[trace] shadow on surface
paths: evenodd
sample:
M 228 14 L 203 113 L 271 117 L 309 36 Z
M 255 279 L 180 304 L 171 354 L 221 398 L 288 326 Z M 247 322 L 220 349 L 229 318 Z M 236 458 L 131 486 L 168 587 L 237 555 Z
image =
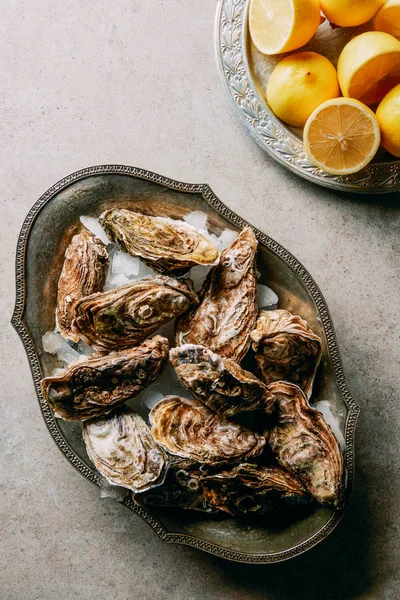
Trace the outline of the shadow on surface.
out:
M 352 600 L 358 598 L 372 587 L 370 575 L 370 533 L 367 523 L 368 497 L 365 479 L 362 473 L 358 472 L 352 499 L 348 510 L 343 520 L 327 540 L 296 559 L 277 564 L 260 566 L 231 563 L 218 559 L 218 565 L 222 574 L 239 588 L 255 594 L 265 593 L 270 600 L 290 599 L 301 600 Z

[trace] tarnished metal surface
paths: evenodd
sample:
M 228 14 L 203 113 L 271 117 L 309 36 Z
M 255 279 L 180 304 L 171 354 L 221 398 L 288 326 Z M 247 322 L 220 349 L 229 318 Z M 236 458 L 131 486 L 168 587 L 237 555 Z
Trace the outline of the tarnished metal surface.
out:
M 122 206 L 145 214 L 165 215 L 178 219 L 197 209 L 208 215 L 208 227 L 217 234 L 226 228 L 241 230 L 248 224 L 224 205 L 207 185 L 181 183 L 144 170 L 128 166 L 108 165 L 87 168 L 68 176 L 50 188 L 34 205 L 27 216 L 19 237 L 16 262 L 17 296 L 12 322 L 19 334 L 27 352 L 42 414 L 53 438 L 66 457 L 86 478 L 99 485 L 99 476 L 87 456 L 82 439 L 80 424 L 55 419 L 41 392 L 40 380 L 59 365 L 56 358 L 42 351 L 41 336 L 53 328 L 58 282 L 66 249 L 75 233 L 81 229 L 79 215 L 97 216 L 105 209 Z M 123 502 L 146 521 L 163 541 L 186 544 L 231 560 L 254 563 L 270 563 L 285 560 L 301 554 L 327 537 L 340 520 L 348 503 L 354 475 L 354 439 L 359 407 L 350 394 L 343 373 L 333 327 L 326 304 L 315 282 L 303 266 L 286 250 L 266 235 L 253 228 L 259 242 L 258 269 L 261 273 L 260 282 L 268 285 L 279 295 L 279 307 L 301 316 L 322 340 L 322 358 L 315 382 L 313 401 L 327 400 L 346 439 L 347 449 L 344 459 L 347 476 L 343 507 L 339 510 L 318 506 L 307 508 L 290 521 L 286 519 L 280 527 L 278 517 L 274 518 L 273 528 L 263 521 L 248 523 L 244 520 L 231 518 L 215 520 L 190 511 L 172 512 L 160 507 L 140 507 L 129 497 Z

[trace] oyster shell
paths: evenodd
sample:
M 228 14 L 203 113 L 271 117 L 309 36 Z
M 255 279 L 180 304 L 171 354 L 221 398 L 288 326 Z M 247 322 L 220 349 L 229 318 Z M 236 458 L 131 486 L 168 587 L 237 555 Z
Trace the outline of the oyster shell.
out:
M 94 294 L 80 300 L 75 306 L 75 318 L 72 324 L 72 331 L 86 343 L 99 350 L 106 350 L 134 346 L 152 333 L 163 324 L 181 314 L 188 309 L 191 304 L 199 302 L 190 280 L 181 281 L 165 276 L 159 276 L 139 280 L 127 285 L 101 293 Z
M 310 407 L 306 396 L 298 386 L 285 382 L 277 382 L 269 385 L 269 389 L 275 398 L 276 422 L 270 429 L 269 444 L 272 451 L 279 463 L 302 482 L 312 495 L 322 504 L 340 505 L 341 497 L 341 484 L 343 469 L 343 457 L 336 438 L 318 410 Z
M 225 419 L 212 411 L 197 400 L 192 400 L 171 396 L 167 396 L 155 405 L 151 411 L 149 416 L 154 438 L 161 446 L 171 454 L 205 464 L 216 464 L 231 461 L 247 460 L 260 454 L 265 446 L 265 438 Z
M 119 409 L 111 416 L 102 417 L 86 422 L 83 427 L 83 438 L 89 458 L 94 464 L 97 469 L 107 480 L 110 484 L 125 487 L 136 493 L 142 492 L 162 484 L 165 479 L 168 466 L 168 462 L 166 454 L 155 442 L 148 427 L 141 417 L 129 409 Z
M 250 342 L 250 333 L 255 325 L 257 308 L 256 303 L 256 287 L 255 258 L 258 243 L 254 234 L 250 228 L 246 227 L 230 245 L 222 252 L 219 264 L 210 271 L 200 293 L 200 305 L 184 314 L 177 322 L 176 331 L 176 345 L 180 346 L 188 343 L 204 345 L 221 356 L 239 362 L 247 352 Z
M 204 502 L 207 507 L 228 513 L 233 516 L 251 513 L 263 514 L 278 509 L 309 502 L 310 496 L 307 491 L 296 478 L 280 467 L 269 467 L 250 464 L 240 464 L 229 469 L 212 474 L 200 477 L 201 484 L 204 492 Z
M 203 512 L 218 512 L 205 506 L 204 492 L 197 479 L 193 477 L 192 489 L 190 485 L 186 487 L 181 484 L 176 478 L 174 471 L 170 470 L 164 484 L 156 488 L 134 496 L 134 501 L 140 506 L 147 506 L 147 505 L 178 508 Z
M 310 495 L 300 482 L 283 469 L 279 467 L 267 467 L 244 463 L 209 474 L 200 470 L 170 470 L 165 483 L 156 489 L 142 494 L 134 499 L 141 504 L 149 504 L 161 506 L 171 506 L 210 513 L 224 512 L 232 516 L 239 516 L 247 514 L 264 514 L 275 510 L 306 503 L 310 501 Z
M 310 398 L 316 372 L 321 359 L 321 339 L 309 327 L 306 321 L 286 310 L 276 310 L 272 311 L 261 311 L 257 320 L 256 327 L 251 334 L 252 345 L 258 365 L 258 370 L 261 378 L 267 384 L 277 381 L 287 381 L 298 385 Z
M 261 382 L 251 373 L 243 369 L 231 359 L 223 359 L 204 346 L 191 344 L 187 344 L 182 346 L 171 349 L 169 355 L 170 360 L 181 383 L 197 398 L 204 404 L 213 410 L 228 417 L 244 411 L 250 411 L 262 408 L 264 410 L 272 409 L 271 396 L 266 385 Z
M 93 355 L 86 360 L 74 363 L 60 376 L 48 377 L 42 380 L 43 395 L 58 415 L 65 420 L 85 420 L 105 414 L 137 394 L 157 378 L 166 362 L 169 348 L 168 339 L 156 335 L 154 338 L 147 340 L 140 346 L 103 356 L 97 356 Z
M 79 342 L 79 337 L 71 331 L 71 323 L 74 317 L 74 311 L 77 301 L 83 297 L 101 291 L 104 286 L 108 262 L 108 254 L 106 247 L 100 239 L 84 228 L 79 234 L 75 235 L 66 250 L 64 262 L 58 284 L 58 289 L 56 313 L 56 321 L 57 327 L 62 336 L 75 342 Z
M 164 217 L 154 217 L 141 214 L 125 209 L 112 209 L 103 212 L 99 219 L 106 232 L 112 240 L 120 245 L 124 250 L 132 255 L 140 257 L 153 268 L 161 272 L 179 274 L 183 274 L 196 265 L 210 265 L 215 264 L 218 258 L 218 250 L 211 241 L 188 223 Z

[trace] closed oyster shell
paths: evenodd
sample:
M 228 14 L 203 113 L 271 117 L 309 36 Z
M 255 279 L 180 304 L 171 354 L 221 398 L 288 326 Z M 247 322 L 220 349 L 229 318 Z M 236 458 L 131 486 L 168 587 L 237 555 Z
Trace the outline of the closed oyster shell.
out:
M 104 356 L 91 356 L 87 360 L 74 363 L 60 376 L 48 377 L 42 380 L 42 388 L 44 396 L 52 407 L 61 418 L 67 420 L 85 420 L 105 414 L 137 394 L 157 378 L 165 364 L 167 359 L 169 346 L 167 339 L 159 336 L 145 341 L 141 346 L 117 352 Z
M 246 353 L 250 343 L 250 333 L 255 325 L 257 308 L 256 303 L 256 283 L 255 260 L 258 243 L 254 234 L 250 228 L 246 227 L 231 244 L 221 254 L 220 263 L 209 272 L 200 294 L 200 305 L 184 314 L 177 322 L 176 331 L 176 345 L 180 346 L 188 343 L 204 345 L 225 358 L 230 358 L 239 363 Z
M 223 512 L 233 516 L 240 516 L 248 514 L 265 514 L 275 510 L 308 503 L 311 497 L 301 483 L 281 467 L 267 467 L 244 463 L 226 469 L 208 473 L 198 469 L 171 469 L 164 484 L 157 488 L 135 498 L 138 503 L 162 506 L 170 506 L 210 513 Z
M 79 337 L 71 331 L 71 323 L 74 317 L 75 305 L 81 298 L 102 290 L 105 282 L 108 262 L 108 253 L 102 241 L 85 228 L 79 234 L 75 235 L 66 250 L 64 262 L 58 284 L 58 289 L 56 313 L 56 319 L 57 327 L 62 336 L 75 342 L 79 342 Z
M 251 335 L 252 345 L 258 365 L 258 369 L 261 379 L 267 384 L 277 381 L 287 381 L 298 385 L 308 397 L 310 397 L 316 372 L 321 359 L 321 339 L 309 327 L 306 321 L 286 310 L 276 310 L 272 311 L 260 311 L 256 326 Z
M 243 369 L 231 359 L 223 359 L 202 345 L 187 344 L 182 346 L 171 349 L 169 354 L 170 360 L 180 381 L 194 396 L 211 409 L 227 417 L 231 417 L 243 411 L 253 411 L 261 408 L 267 412 L 269 406 L 272 410 L 271 397 L 268 388 L 251 373 Z
M 134 346 L 152 333 L 165 322 L 178 316 L 188 309 L 192 303 L 198 303 L 198 297 L 189 280 L 180 281 L 166 276 L 159 276 L 139 280 L 127 285 L 101 293 L 94 294 L 80 300 L 75 306 L 75 317 L 72 324 L 72 331 L 85 342 L 97 350 L 106 350 Z
M 212 411 L 197 400 L 180 398 L 176 396 L 167 396 L 157 403 L 150 412 L 150 421 L 154 438 L 161 446 L 171 454 L 197 462 L 211 465 L 231 461 L 247 460 L 260 454 L 265 446 L 265 438 L 228 420 Z
M 279 467 L 269 467 L 250 464 L 240 464 L 229 469 L 204 476 L 200 476 L 201 484 L 203 489 L 205 505 L 210 508 L 225 512 L 233 516 L 251 513 L 264 514 L 279 509 L 309 502 L 310 496 L 307 491 L 298 480 L 285 470 Z
M 103 212 L 99 219 L 103 227 L 111 239 L 132 255 L 140 257 L 153 268 L 161 272 L 178 274 L 183 274 L 196 265 L 210 265 L 215 264 L 218 258 L 218 250 L 210 240 L 196 229 L 187 223 L 169 218 L 148 216 L 125 209 L 112 209 Z
M 164 482 L 168 466 L 168 462 L 166 454 L 155 442 L 148 427 L 141 417 L 129 409 L 119 409 L 111 416 L 102 417 L 86 422 L 83 427 L 83 437 L 88 455 L 98 470 L 107 480 L 110 484 L 125 487 L 136 493 L 143 492 L 160 485 Z
M 305 395 L 299 387 L 293 384 L 285 382 L 277 382 L 269 385 L 269 389 L 275 398 L 275 424 L 270 428 L 269 444 L 273 453 L 280 464 L 301 481 L 319 503 L 339 506 L 341 501 L 341 485 L 343 470 L 343 457 L 336 438 L 318 410 L 311 408 Z

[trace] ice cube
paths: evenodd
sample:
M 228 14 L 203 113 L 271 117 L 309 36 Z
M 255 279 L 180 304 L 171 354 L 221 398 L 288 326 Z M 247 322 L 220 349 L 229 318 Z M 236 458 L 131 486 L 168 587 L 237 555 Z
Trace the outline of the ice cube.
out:
M 150 410 L 161 400 L 163 399 L 164 395 L 163 393 L 158 390 L 152 389 L 151 387 L 147 389 L 147 393 L 145 396 L 144 403 L 147 409 Z
M 316 404 L 315 407 L 322 415 L 325 421 L 331 428 L 338 442 L 341 449 L 344 450 L 346 449 L 346 442 L 342 432 L 339 426 L 339 422 L 334 416 L 330 408 L 329 402 L 325 401 L 321 401 Z
M 86 360 L 86 357 L 83 356 L 66 343 L 67 344 L 63 345 L 57 353 L 58 358 L 62 361 L 68 365 L 76 361 L 81 360 Z
M 236 238 L 238 235 L 238 233 L 234 231 L 228 229 L 224 229 L 220 235 L 219 238 L 219 248 L 222 250 L 229 246 Z
M 112 265 L 112 273 L 121 274 L 125 275 L 126 277 L 135 276 L 139 274 L 140 264 L 140 260 L 136 257 L 134 257 L 126 253 L 121 251 L 117 251 L 113 256 Z
M 79 341 L 77 347 L 77 351 L 83 356 L 89 357 L 92 353 L 93 355 L 94 350 L 88 345 L 82 341 Z
M 193 282 L 196 291 L 201 288 L 206 277 L 211 267 L 199 265 L 199 266 L 194 267 L 190 270 L 189 275 L 190 278 Z
M 257 284 L 257 304 L 260 309 L 265 308 L 270 308 L 268 309 L 274 308 L 278 305 L 279 299 L 273 290 L 267 286 L 262 284 Z
M 60 349 L 65 341 L 63 337 L 59 333 L 51 331 L 47 331 L 42 337 L 42 344 L 44 351 L 52 354 L 56 354 Z
M 140 261 L 139 275 L 138 278 L 140 279 L 152 276 L 156 276 L 157 274 L 156 272 L 144 263 L 145 262 Z
M 199 230 L 206 230 L 207 216 L 206 214 L 199 211 L 194 211 L 184 216 L 184 220 L 185 222 Z
M 118 287 L 128 284 L 133 282 L 124 275 L 125 274 L 119 273 L 111 273 L 106 284 L 108 289 L 112 289 Z
M 120 486 L 112 485 L 108 482 L 105 478 L 101 477 L 100 482 L 100 498 L 110 498 L 120 502 L 122 502 L 130 492 L 128 489 Z
M 93 217 L 85 216 L 81 216 L 80 219 L 81 223 L 90 231 L 95 235 L 106 245 L 111 244 L 111 242 L 103 228 L 97 219 Z

